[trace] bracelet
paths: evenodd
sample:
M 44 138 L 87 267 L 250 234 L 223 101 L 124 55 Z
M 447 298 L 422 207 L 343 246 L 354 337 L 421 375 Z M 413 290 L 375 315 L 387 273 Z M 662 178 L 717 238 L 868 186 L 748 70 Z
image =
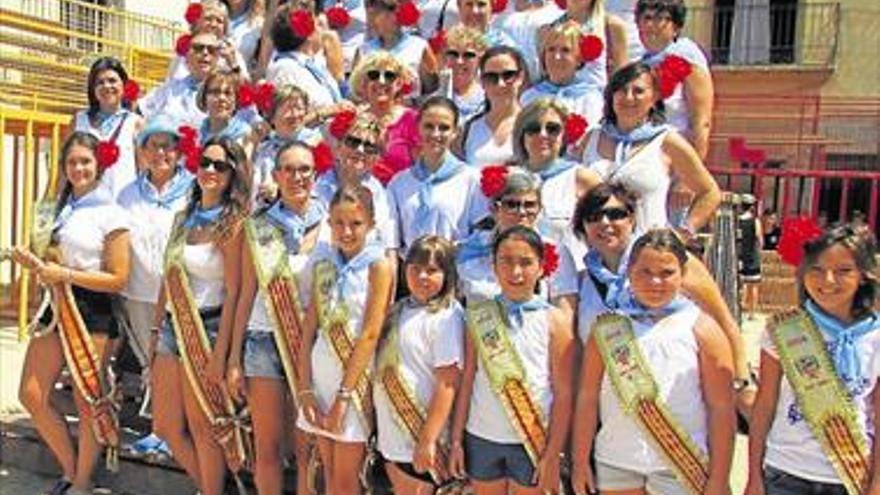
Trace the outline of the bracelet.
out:
M 312 389 L 305 389 L 297 392 L 296 397 L 299 399 L 305 396 L 314 396 L 315 394 L 314 390 Z

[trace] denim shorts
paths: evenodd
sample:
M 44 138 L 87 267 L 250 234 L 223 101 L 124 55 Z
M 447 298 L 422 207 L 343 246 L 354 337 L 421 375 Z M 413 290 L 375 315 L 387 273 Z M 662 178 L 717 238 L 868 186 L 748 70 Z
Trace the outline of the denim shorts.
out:
M 488 482 L 509 478 L 514 480 L 519 485 L 529 487 L 537 486 L 532 482 L 535 470 L 530 457 L 522 444 L 513 444 L 497 443 L 471 434 L 466 431 L 464 441 L 466 467 L 469 477 L 477 481 Z
M 274 337 L 274 333 L 270 331 L 250 331 L 246 332 L 245 348 L 243 366 L 245 376 L 249 378 L 261 378 L 286 379 L 285 373 Z
M 784 471 L 765 465 L 764 470 L 764 484 L 766 495 L 846 495 L 847 491 L 843 484 L 838 484 L 824 483 L 807 480 L 788 473 Z
M 175 332 L 172 326 L 172 319 L 171 314 L 166 314 L 156 347 L 156 354 L 170 355 L 176 357 L 180 356 L 178 344 L 176 338 Z M 199 313 L 212 345 L 215 340 L 219 329 L 220 319 L 222 307 L 203 309 Z

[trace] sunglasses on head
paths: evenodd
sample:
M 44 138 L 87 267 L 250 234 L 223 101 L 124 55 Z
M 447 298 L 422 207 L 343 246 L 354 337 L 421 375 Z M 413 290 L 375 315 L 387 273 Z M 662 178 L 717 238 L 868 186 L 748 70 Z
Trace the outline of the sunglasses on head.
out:
M 498 202 L 504 209 L 510 212 L 515 212 L 536 213 L 540 208 L 540 203 L 536 200 L 503 199 Z
M 561 135 L 563 128 L 562 124 L 557 122 L 548 122 L 543 124 L 540 122 L 534 121 L 524 125 L 524 133 L 531 136 L 537 135 L 543 131 L 549 137 L 555 138 Z
M 346 136 L 343 141 L 344 145 L 350 149 L 360 151 L 363 153 L 370 155 L 374 155 L 379 154 L 380 151 L 378 145 L 372 142 L 353 136 Z
M 618 221 L 629 217 L 631 213 L 627 208 L 612 207 L 610 208 L 604 208 L 600 210 L 592 212 L 586 216 L 586 221 L 590 223 L 599 222 L 602 218 L 606 218 L 610 221 Z
M 507 84 L 510 84 L 519 75 L 520 71 L 511 69 L 497 72 L 483 72 L 480 77 L 485 82 L 494 85 L 498 85 L 502 81 Z
M 368 80 L 376 82 L 381 80 L 382 83 L 390 84 L 396 81 L 399 75 L 396 72 L 388 70 L 383 71 L 377 70 L 371 70 L 366 73 Z
M 203 170 L 208 170 L 212 168 L 219 173 L 225 173 L 230 171 L 234 169 L 234 165 L 229 162 L 225 160 L 214 160 L 206 157 L 202 157 L 200 163 L 200 168 Z
M 469 61 L 475 60 L 479 55 L 474 51 L 470 50 L 460 51 L 452 49 L 448 49 L 445 53 L 446 57 L 455 60 L 463 59 Z

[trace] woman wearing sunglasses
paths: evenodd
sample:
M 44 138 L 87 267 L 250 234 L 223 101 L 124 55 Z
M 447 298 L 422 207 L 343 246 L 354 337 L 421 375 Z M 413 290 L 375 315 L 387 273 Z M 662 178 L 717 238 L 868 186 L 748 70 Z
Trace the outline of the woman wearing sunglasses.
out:
M 639 194 L 640 199 L 635 210 L 637 224 L 644 230 L 668 226 L 667 195 L 673 178 L 694 192 L 695 196 L 680 227 L 684 234 L 690 236 L 707 223 L 712 217 L 721 199 L 719 187 L 707 170 L 695 150 L 681 135 L 664 124 L 663 103 L 659 96 L 659 83 L 655 73 L 645 63 L 633 63 L 623 67 L 613 75 L 605 94 L 605 115 L 602 127 L 589 132 L 585 140 L 586 146 L 582 161 L 607 182 L 623 183 Z
M 451 70 L 451 88 L 439 88 L 443 95 L 451 98 L 456 104 L 459 110 L 462 123 L 468 121 L 475 115 L 482 111 L 485 103 L 485 95 L 478 78 L 478 63 L 481 56 L 489 46 L 482 34 L 476 30 L 459 25 L 452 28 L 446 35 L 446 45 L 444 53 L 446 67 Z
M 223 70 L 236 70 L 240 72 L 245 80 L 249 79 L 248 65 L 247 60 L 237 48 L 237 44 L 230 30 L 229 10 L 226 4 L 220 0 L 205 0 L 200 3 L 202 10 L 200 17 L 190 25 L 190 31 L 193 36 L 200 33 L 210 33 L 217 37 L 218 41 L 217 49 L 218 63 Z M 191 68 L 185 59 L 185 54 L 172 58 L 168 80 L 184 79 L 191 74 Z
M 391 52 L 381 51 L 372 54 L 361 61 L 355 69 L 350 78 L 351 87 L 355 100 L 365 104 L 364 112 L 378 123 L 383 131 L 384 153 L 381 158 L 381 166 L 373 170 L 379 179 L 386 183 L 398 172 L 410 167 L 414 159 L 414 154 L 419 144 L 418 121 L 418 112 L 404 105 L 405 90 L 411 75 L 403 64 Z
M 478 168 L 493 164 L 506 163 L 514 159 L 513 146 L 513 134 L 514 124 L 520 111 L 519 98 L 522 88 L 529 78 L 527 69 L 521 53 L 517 49 L 506 46 L 498 46 L 489 49 L 481 58 L 479 64 L 480 81 L 486 98 L 484 110 L 465 123 L 457 147 L 467 163 Z
M 397 58 L 413 74 L 412 85 L 412 96 L 432 94 L 438 88 L 438 76 L 439 64 L 433 52 L 425 39 L 405 31 L 398 20 L 397 13 L 400 5 L 405 3 L 401 0 L 367 0 L 367 14 L 371 37 L 361 47 L 357 55 L 358 60 L 378 51 L 387 51 Z
M 196 391 L 205 387 L 198 384 L 197 373 L 185 372 L 192 357 L 188 351 L 192 339 L 201 339 L 201 331 L 210 342 L 204 380 L 216 384 L 223 383 L 240 277 L 242 245 L 241 220 L 248 212 L 250 177 L 247 173 L 247 159 L 242 148 L 229 138 L 221 136 L 209 139 L 205 144 L 190 199 L 185 209 L 175 219 L 165 256 L 166 267 L 153 327 L 153 344 L 156 359 L 168 373 L 154 374 L 153 391 L 155 404 L 164 414 L 157 417 L 156 430 L 171 446 L 175 456 L 186 455 L 193 465 L 188 471 L 203 494 L 218 495 L 222 492 L 226 465 L 223 452 L 214 435 L 212 427 Z M 186 276 L 169 279 L 171 269 L 179 267 Z M 188 286 L 182 284 L 181 280 L 189 280 Z

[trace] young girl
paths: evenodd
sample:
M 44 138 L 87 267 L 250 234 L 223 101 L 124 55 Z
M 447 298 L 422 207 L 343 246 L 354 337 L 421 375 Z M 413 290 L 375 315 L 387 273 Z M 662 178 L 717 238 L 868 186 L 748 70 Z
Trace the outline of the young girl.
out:
M 759 390 L 750 425 L 749 452 L 749 479 L 746 491 L 748 495 L 803 493 L 841 494 L 880 493 L 880 481 L 877 477 L 878 442 L 871 440 L 878 429 L 878 410 L 880 403 L 877 381 L 880 357 L 880 315 L 876 310 L 877 282 L 876 245 L 867 237 L 860 235 L 849 226 L 837 226 L 804 244 L 804 257 L 797 272 L 804 303 L 798 310 L 778 315 L 773 319 L 762 347 Z M 783 229 L 780 251 L 790 233 Z
M 573 485 L 578 494 L 601 492 L 609 494 L 636 493 L 689 494 L 728 494 L 735 421 L 732 357 L 728 343 L 717 323 L 688 300 L 679 295 L 687 254 L 683 244 L 671 230 L 651 230 L 636 241 L 631 250 L 628 274 L 630 284 L 627 301 L 615 312 L 600 316 L 590 330 L 583 359 L 573 434 Z M 595 448 L 595 478 L 590 463 L 590 453 Z
M 446 442 L 446 424 L 452 410 L 462 357 L 464 317 L 462 308 L 454 298 L 456 279 L 453 244 L 437 236 L 425 236 L 416 241 L 407 254 L 404 270 L 410 296 L 394 305 L 386 322 L 387 331 L 379 353 L 374 391 L 377 419 L 378 447 L 386 462 L 385 466 L 397 494 L 430 494 L 447 476 L 448 446 Z
M 495 272 L 502 291 L 499 297 L 467 306 L 467 335 L 463 379 L 455 410 L 452 431 L 451 472 L 457 476 L 469 475 L 476 495 L 512 493 L 535 495 L 559 489 L 560 455 L 566 443 L 572 403 L 571 387 L 576 347 L 569 318 L 534 294 L 542 273 L 552 271 L 545 258 L 543 241 L 531 228 L 517 226 L 498 234 L 493 246 Z
M 391 297 L 393 270 L 381 246 L 366 241 L 374 223 L 372 196 L 365 186 L 339 189 L 330 204 L 330 218 L 332 246 L 318 249 L 312 256 L 301 280 L 300 294 L 307 309 L 302 350 L 299 360 L 300 372 L 298 391 L 301 413 L 296 424 L 301 430 L 316 434 L 328 495 L 349 495 L 362 493 L 358 476 L 365 457 L 365 446 L 371 432 L 372 398 L 369 385 L 374 354 L 383 322 Z

